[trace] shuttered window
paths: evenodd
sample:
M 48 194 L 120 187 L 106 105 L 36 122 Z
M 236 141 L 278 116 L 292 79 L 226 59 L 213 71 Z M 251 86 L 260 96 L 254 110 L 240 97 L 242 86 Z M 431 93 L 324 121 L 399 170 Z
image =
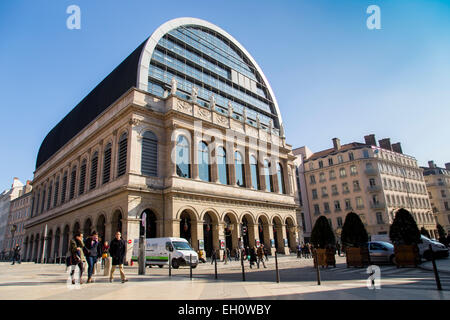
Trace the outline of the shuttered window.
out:
M 103 184 L 107 183 L 110 179 L 111 159 L 111 144 L 108 144 L 106 148 L 105 147 L 104 155 L 103 174 Z
M 89 185 L 90 190 L 95 189 L 97 184 L 97 179 L 98 161 L 98 152 L 95 152 L 93 157 L 91 161 L 90 181 L 90 187 Z
M 118 168 L 117 166 L 118 171 L 117 172 L 119 177 L 125 174 L 126 170 L 127 158 L 127 134 L 125 133 L 120 137 L 119 141 L 118 150 Z
M 65 172 L 63 177 L 62 184 L 61 202 L 61 204 L 65 202 L 66 193 L 67 187 L 67 172 Z
M 70 185 L 69 196 L 69 200 L 73 199 L 75 194 L 76 175 L 76 168 L 75 166 L 72 170 L 71 175 Z
M 53 207 L 56 207 L 58 198 L 59 186 L 59 177 L 57 177 L 55 184 L 54 196 L 53 203 Z
M 86 171 L 87 163 L 86 159 L 84 160 L 83 161 L 80 170 L 80 176 L 79 191 L 79 195 L 81 195 L 84 193 L 86 181 Z
M 51 201 L 51 197 L 53 184 L 51 181 L 48 191 L 48 196 L 46 210 L 48 211 L 50 208 Z
M 157 160 L 158 156 L 157 149 L 157 138 L 154 133 L 150 131 L 146 131 L 143 135 L 142 146 L 141 170 L 143 175 L 152 176 L 157 176 Z

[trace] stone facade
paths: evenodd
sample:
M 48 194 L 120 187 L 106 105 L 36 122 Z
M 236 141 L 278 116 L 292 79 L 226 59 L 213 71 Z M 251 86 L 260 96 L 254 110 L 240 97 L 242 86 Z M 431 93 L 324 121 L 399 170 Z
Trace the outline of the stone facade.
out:
M 27 234 L 25 242 L 25 259 L 42 261 L 46 258 L 50 261 L 67 254 L 67 244 L 75 231 L 80 230 L 86 234 L 93 229 L 98 230 L 102 239 L 111 240 L 116 230 L 121 230 L 124 239 L 133 240 L 139 237 L 142 212 L 147 212 L 148 232 L 153 232 L 152 237 L 179 236 L 188 238 L 193 248 L 198 250 L 199 240 L 205 240 L 205 246 L 219 250 L 219 240 L 223 240 L 233 249 L 237 248 L 238 238 L 243 238 L 249 246 L 255 245 L 255 240 L 261 240 L 269 247 L 274 239 L 279 253 L 285 253 L 295 249 L 297 238 L 296 206 L 293 195 L 295 191 L 292 150 L 284 138 L 227 116 L 172 95 L 164 99 L 157 98 L 148 93 L 132 88 L 126 94 L 36 170 L 33 182 L 33 215 L 27 224 Z M 245 156 L 245 186 L 241 187 L 236 184 L 233 152 L 228 152 L 227 163 L 230 181 L 228 185 L 218 183 L 217 164 L 213 161 L 211 165 L 212 182 L 199 180 L 196 161 L 197 147 L 201 139 L 226 145 L 228 150 L 240 150 Z M 273 184 L 273 192 L 265 191 L 265 178 L 261 169 L 259 173 L 260 190 L 252 189 L 248 159 L 250 154 L 255 155 L 261 163 L 265 159 L 271 160 L 274 168 L 278 161 L 283 169 L 283 190 L 279 190 L 276 173 L 271 174 L 270 178 Z M 157 136 L 157 177 L 142 175 L 142 146 L 143 134 L 150 129 Z M 189 137 L 192 178 L 184 178 L 177 175 L 176 164 L 172 159 L 179 133 Z M 118 176 L 119 141 L 122 136 L 127 136 L 126 151 L 126 173 Z M 110 142 L 112 146 L 110 172 L 110 181 L 103 183 L 105 148 Z M 91 174 L 94 153 L 100 156 L 96 174 Z M 62 202 L 63 176 L 67 177 L 64 198 Z M 87 164 L 84 174 L 80 174 L 80 166 Z M 91 176 L 95 176 L 96 184 L 91 188 Z M 128 246 L 127 261 L 131 256 L 131 246 Z M 215 146 L 211 152 L 211 158 L 215 156 Z M 247 226 L 247 233 L 243 233 L 243 225 Z M 278 154 L 271 154 L 272 150 L 279 150 Z
M 397 152 L 393 151 L 388 138 L 379 141 L 385 148 L 377 147 L 375 142 L 374 135 L 365 136 L 366 143 L 355 142 L 341 146 L 339 139 L 333 139 L 333 148 L 314 153 L 303 147 L 292 151 L 304 161 L 295 161 L 303 175 L 306 193 L 304 199 L 308 204 L 309 225 L 313 226 L 317 218 L 321 215 L 327 217 L 336 233 L 338 240 L 347 213 L 353 211 L 359 214 L 369 234 L 388 234 L 396 210 L 403 207 L 411 212 L 419 227 L 423 226 L 434 236 L 436 232 L 435 220 L 432 212 L 422 171 L 418 166 L 415 158 L 402 153 L 400 145 L 395 143 Z

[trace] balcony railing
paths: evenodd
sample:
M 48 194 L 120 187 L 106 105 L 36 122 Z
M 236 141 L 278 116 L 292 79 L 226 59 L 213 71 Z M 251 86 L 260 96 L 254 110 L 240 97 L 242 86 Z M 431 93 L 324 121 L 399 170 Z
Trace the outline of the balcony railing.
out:
M 377 175 L 377 170 L 373 168 L 366 168 L 364 171 L 366 175 Z
M 368 192 L 377 192 L 381 191 L 381 187 L 377 185 L 371 185 L 373 186 L 368 186 L 367 189 Z
M 385 204 L 382 202 L 377 202 L 375 203 L 371 202 L 370 207 L 373 209 L 383 209 L 385 208 Z

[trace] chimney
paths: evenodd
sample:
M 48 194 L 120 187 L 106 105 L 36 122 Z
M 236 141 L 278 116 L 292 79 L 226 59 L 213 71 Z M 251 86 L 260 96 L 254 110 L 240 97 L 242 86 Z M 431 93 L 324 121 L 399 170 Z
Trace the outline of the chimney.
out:
M 377 146 L 375 136 L 374 134 L 369 134 L 371 135 L 364 136 L 365 142 L 367 145 L 376 146 Z
M 335 150 L 339 150 L 341 148 L 340 139 L 338 138 L 333 138 L 332 141 L 333 141 L 333 145 Z
M 435 168 L 435 165 L 433 160 L 429 161 L 428 162 L 429 168 Z
M 384 149 L 389 150 L 393 151 L 392 150 L 391 144 L 390 142 L 390 138 L 387 138 L 379 140 L 379 146 Z
M 401 144 L 399 141 L 398 143 L 392 144 L 392 151 L 402 154 L 403 154 L 401 146 Z
M 445 163 L 445 168 L 448 170 L 450 170 L 450 163 Z

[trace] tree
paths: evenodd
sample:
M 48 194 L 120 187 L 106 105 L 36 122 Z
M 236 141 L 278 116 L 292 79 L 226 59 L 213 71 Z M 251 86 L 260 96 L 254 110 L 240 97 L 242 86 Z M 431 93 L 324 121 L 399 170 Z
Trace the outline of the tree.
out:
M 420 232 L 421 234 L 428 238 L 431 238 L 429 233 L 428 230 L 427 230 L 423 227 L 421 227 Z
M 420 235 L 421 235 L 416 223 L 409 211 L 403 208 L 402 208 L 397 211 L 394 220 L 390 228 L 389 236 L 393 244 L 403 244 L 407 245 L 416 244 L 420 243 L 421 240 Z
M 368 241 L 368 234 L 358 214 L 353 212 L 349 212 L 346 217 L 342 230 L 341 237 L 342 243 L 347 247 L 363 247 Z
M 333 246 L 335 245 L 335 238 L 334 233 L 329 223 L 327 218 L 324 216 L 320 216 L 316 221 L 312 230 L 311 235 L 311 242 L 315 248 L 319 248 L 323 249 L 330 245 Z

